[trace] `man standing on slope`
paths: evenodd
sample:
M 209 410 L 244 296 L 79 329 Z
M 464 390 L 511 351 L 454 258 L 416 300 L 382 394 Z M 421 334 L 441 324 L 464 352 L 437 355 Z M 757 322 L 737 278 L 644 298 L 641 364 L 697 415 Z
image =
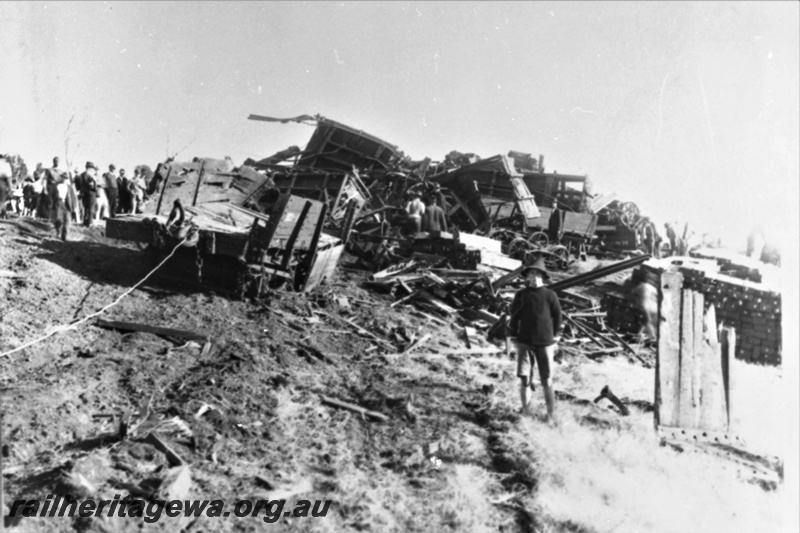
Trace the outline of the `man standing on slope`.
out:
M 405 208 L 407 214 L 409 219 L 409 230 L 415 235 L 421 231 L 421 225 L 422 217 L 425 212 L 425 206 L 420 197 L 420 193 L 415 192 L 410 193 L 410 199 Z
M 529 401 L 530 397 L 529 389 L 533 384 L 533 368 L 538 363 L 540 380 L 542 385 L 547 412 L 547 421 L 554 421 L 555 396 L 552 381 L 555 354 L 562 324 L 562 311 L 556 293 L 544 286 L 544 280 L 549 278 L 543 257 L 522 272 L 529 285 L 516 293 L 510 308 L 509 338 L 517 347 L 517 374 L 520 379 L 520 395 L 523 415 L 530 415 Z
M 421 228 L 423 232 L 445 232 L 448 230 L 447 223 L 443 209 L 437 206 L 433 196 L 428 196 L 425 201 L 425 211 L 422 215 L 421 220 Z

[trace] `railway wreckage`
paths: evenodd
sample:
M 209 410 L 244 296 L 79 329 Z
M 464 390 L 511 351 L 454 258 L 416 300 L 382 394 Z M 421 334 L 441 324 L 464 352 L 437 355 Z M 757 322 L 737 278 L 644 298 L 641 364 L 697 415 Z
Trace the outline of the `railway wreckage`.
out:
M 511 353 L 505 331 L 510 304 L 521 283 L 523 267 L 542 257 L 553 274 L 549 287 L 559 296 L 565 320 L 559 355 L 596 359 L 621 356 L 655 370 L 654 425 L 662 443 L 682 450 L 688 443 L 709 452 L 728 453 L 747 446 L 739 437 L 730 405 L 738 405 L 733 358 L 764 365 L 781 365 L 781 302 L 778 290 L 761 282 L 759 267 L 736 264 L 708 250 L 694 250 L 690 256 L 651 258 L 642 245 L 650 222 L 632 202 L 619 202 L 614 195 L 593 195 L 588 177 L 544 172 L 543 157 L 514 151 L 485 159 L 453 151 L 440 162 L 410 160 L 394 144 L 317 115 L 280 119 L 250 115 L 254 121 L 315 123 L 315 130 L 304 151 L 294 145 L 262 160 L 248 159 L 238 168 L 228 159 L 195 159 L 189 162 L 166 161 L 158 165 L 144 213 L 107 219 L 106 236 L 149 245 L 145 251 L 156 268 L 155 278 L 168 285 L 201 287 L 237 297 L 260 296 L 281 286 L 329 299 L 325 284 L 333 278 L 345 250 L 353 268 L 365 272 L 363 285 L 430 323 L 460 328 L 470 355 Z M 418 349 L 432 336 L 369 330 L 350 319 L 325 314 L 370 340 L 388 357 Z M 444 210 L 448 231 L 416 232 L 409 227 L 405 206 L 413 192 L 432 200 Z M 572 289 L 630 269 L 632 273 L 625 287 L 605 291 L 600 299 Z M 656 325 L 632 295 L 631 287 L 644 284 L 658 297 Z M 750 458 L 742 463 L 771 481 L 775 476 L 774 461 L 738 451 L 735 456 Z M 567 271 L 590 254 L 604 254 L 606 262 L 575 276 Z M 629 415 L 629 408 L 606 386 L 594 402 L 608 399 L 621 417 Z M 114 323 L 108 327 L 153 330 L 151 326 Z M 647 322 L 656 330 L 649 342 L 641 335 Z M 347 306 L 346 298 L 337 298 L 337 307 Z
M 330 281 L 345 250 L 356 259 L 354 266 L 371 273 L 365 285 L 394 297 L 394 305 L 412 305 L 434 321 L 463 320 L 468 333 L 481 329 L 489 339 L 504 338 L 505 316 L 523 266 L 543 257 L 558 279 L 550 286 L 559 294 L 567 314 L 566 351 L 573 347 L 592 359 L 618 353 L 651 366 L 655 364 L 654 354 L 632 347 L 646 317 L 625 293 L 610 291 L 599 301 L 571 291 L 571 287 L 633 268 L 632 281 L 658 286 L 660 273 L 681 270 L 686 288 L 702 292 L 717 308 L 717 317 L 737 329 L 736 358 L 767 364 L 780 364 L 780 294 L 754 283 L 753 269 L 736 269 L 720 260 L 683 257 L 651 261 L 642 246 L 645 229 L 653 223 L 631 202 L 619 202 L 614 195 L 593 194 L 589 177 L 545 172 L 544 157 L 516 151 L 487 158 L 452 151 L 440 162 L 411 160 L 396 146 L 367 133 L 323 117 L 305 115 L 288 119 L 250 115 L 249 119 L 277 123 L 295 122 L 316 126 L 305 149 L 293 146 L 260 160 L 248 159 L 238 168 L 230 160 L 196 158 L 190 162 L 165 161 L 157 166 L 151 194 L 141 214 L 107 219 L 106 236 L 145 244 L 154 266 L 168 257 L 154 277 L 171 285 L 202 287 L 237 297 L 257 296 L 280 286 L 308 293 Z M 416 232 L 409 229 L 406 203 L 413 192 L 432 199 L 444 210 L 448 231 Z M 617 254 L 618 262 L 569 278 L 567 268 L 591 253 Z M 698 275 L 698 263 L 706 265 Z

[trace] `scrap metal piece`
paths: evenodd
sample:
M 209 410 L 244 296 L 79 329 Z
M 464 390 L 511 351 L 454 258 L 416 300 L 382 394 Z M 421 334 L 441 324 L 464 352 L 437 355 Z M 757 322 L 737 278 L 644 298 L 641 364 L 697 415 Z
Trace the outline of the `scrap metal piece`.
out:
M 602 388 L 600 395 L 593 401 L 596 403 L 605 398 L 612 402 L 616 406 L 620 412 L 621 416 L 629 416 L 630 412 L 628 408 L 622 403 L 620 399 L 613 394 L 608 385 L 607 385 Z

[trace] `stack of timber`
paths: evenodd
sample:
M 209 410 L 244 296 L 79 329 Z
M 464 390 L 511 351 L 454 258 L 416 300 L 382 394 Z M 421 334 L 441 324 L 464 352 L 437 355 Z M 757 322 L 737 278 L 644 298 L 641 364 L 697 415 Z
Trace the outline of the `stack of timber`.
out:
M 708 262 L 699 262 L 695 264 L 667 265 L 668 260 L 647 262 L 634 271 L 632 280 L 654 284 L 663 271 L 677 271 L 682 273 L 682 288 L 704 295 L 706 308 L 713 304 L 715 308 L 717 321 L 723 326 L 735 329 L 737 336 L 735 358 L 752 363 L 779 366 L 782 359 L 781 294 L 767 285 L 730 276 L 716 271 L 719 267 L 711 268 Z M 601 306 L 607 314 L 608 325 L 620 332 L 636 333 L 644 317 L 631 301 L 619 293 L 608 293 L 602 299 Z
M 764 265 L 752 258 L 745 257 L 718 249 L 704 248 L 690 251 L 690 257 L 715 260 L 719 265 L 721 273 L 740 279 L 752 281 L 758 283 L 762 282 L 762 274 L 761 269 Z
M 749 362 L 777 366 L 781 364 L 782 331 L 781 326 L 781 295 L 755 283 L 720 274 L 707 275 L 702 286 L 702 291 L 717 310 L 718 321 L 736 330 L 739 339 L 736 349 L 736 357 Z
M 633 305 L 631 301 L 622 294 L 617 292 L 610 292 L 603 295 L 601 302 L 601 308 L 606 314 L 606 321 L 608 326 L 620 333 L 633 334 L 637 334 L 640 330 L 645 318 L 643 313 Z

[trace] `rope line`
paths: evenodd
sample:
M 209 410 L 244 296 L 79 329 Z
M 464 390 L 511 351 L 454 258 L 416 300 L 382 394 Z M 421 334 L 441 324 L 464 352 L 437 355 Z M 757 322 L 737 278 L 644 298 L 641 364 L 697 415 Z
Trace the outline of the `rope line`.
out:
M 35 345 L 55 335 L 55 334 L 77 328 L 78 326 L 103 313 L 120 302 L 125 297 L 132 292 L 142 284 L 172 257 L 179 247 L 186 242 L 188 235 L 180 241 L 166 257 L 141 280 L 121 294 L 116 300 L 97 311 L 88 315 L 69 324 L 55 326 L 46 334 L 9 351 L 0 354 L 0 358 L 2 358 Z

